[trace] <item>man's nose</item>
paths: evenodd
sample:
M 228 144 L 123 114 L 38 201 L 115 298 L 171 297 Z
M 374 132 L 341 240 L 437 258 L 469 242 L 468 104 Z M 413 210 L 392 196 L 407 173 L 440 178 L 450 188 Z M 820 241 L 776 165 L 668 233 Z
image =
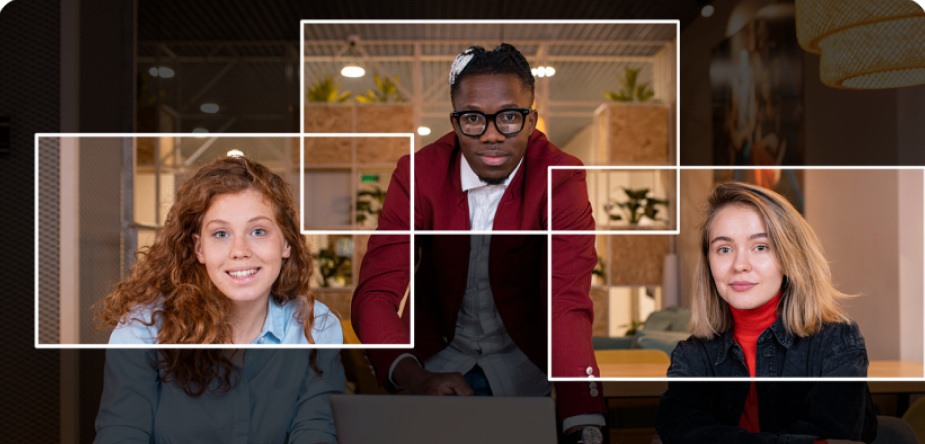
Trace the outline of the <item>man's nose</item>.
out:
M 486 129 L 480 138 L 480 141 L 484 143 L 497 143 L 505 141 L 505 136 L 498 130 L 494 120 L 493 120 L 486 123 Z

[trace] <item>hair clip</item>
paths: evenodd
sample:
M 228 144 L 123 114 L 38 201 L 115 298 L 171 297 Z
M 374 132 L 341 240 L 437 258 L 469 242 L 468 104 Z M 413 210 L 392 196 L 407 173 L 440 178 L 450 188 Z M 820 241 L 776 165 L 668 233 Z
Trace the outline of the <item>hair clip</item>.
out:
M 474 56 L 474 47 L 470 47 L 470 48 L 463 52 L 458 55 L 452 64 L 451 69 L 449 75 L 449 85 L 453 85 L 457 77 L 471 60 Z

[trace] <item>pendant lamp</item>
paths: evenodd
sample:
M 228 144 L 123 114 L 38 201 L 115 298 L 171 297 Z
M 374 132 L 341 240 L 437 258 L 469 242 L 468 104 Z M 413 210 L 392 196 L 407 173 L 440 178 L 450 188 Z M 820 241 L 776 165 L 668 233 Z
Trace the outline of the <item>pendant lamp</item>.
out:
M 925 84 L 925 13 L 920 5 L 911 0 L 796 0 L 796 19 L 797 35 L 800 46 L 808 52 L 820 54 L 820 80 L 827 86 L 846 89 L 883 89 Z

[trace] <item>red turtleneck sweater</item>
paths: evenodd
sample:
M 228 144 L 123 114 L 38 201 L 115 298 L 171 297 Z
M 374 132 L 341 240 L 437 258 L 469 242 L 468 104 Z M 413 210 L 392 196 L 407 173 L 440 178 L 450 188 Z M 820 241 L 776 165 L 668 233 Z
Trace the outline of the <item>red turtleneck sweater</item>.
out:
M 756 377 L 756 357 L 757 341 L 760 335 L 777 320 L 777 307 L 781 296 L 779 292 L 775 297 L 762 306 L 751 310 L 743 310 L 730 307 L 734 322 L 733 337 L 743 350 L 747 367 L 752 378 Z M 756 383 L 752 381 L 740 421 L 739 427 L 751 433 L 756 433 L 760 432 L 757 389 Z M 826 440 L 818 440 L 813 444 L 827 444 Z

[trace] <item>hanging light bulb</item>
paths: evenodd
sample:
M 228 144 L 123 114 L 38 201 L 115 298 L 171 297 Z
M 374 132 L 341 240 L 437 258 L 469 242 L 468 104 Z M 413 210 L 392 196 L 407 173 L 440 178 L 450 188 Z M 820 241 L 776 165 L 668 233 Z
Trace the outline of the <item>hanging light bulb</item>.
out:
M 701 11 L 701 15 L 704 17 L 710 17 L 712 16 L 714 12 L 714 8 L 713 6 L 708 4 L 703 7 Z
M 356 63 L 348 62 L 347 65 L 342 68 L 341 73 L 343 76 L 351 78 L 358 78 L 365 75 L 365 70 Z M 347 40 L 348 42 L 347 54 L 348 58 L 359 57 L 353 53 L 358 52 L 356 48 L 359 42 L 359 35 L 350 35 Z
M 827 86 L 848 89 L 882 89 L 925 84 L 925 34 L 920 30 L 925 29 L 925 18 L 922 7 L 911 1 L 853 0 L 796 0 L 796 21 L 798 42 L 805 51 L 820 54 L 820 80 Z
M 358 66 L 353 65 L 349 65 L 344 67 L 341 72 L 342 76 L 353 78 L 357 78 L 361 77 L 365 74 L 365 70 Z
M 227 156 L 230 157 L 244 157 L 244 153 L 241 151 L 236 149 L 232 149 L 227 152 Z
M 552 67 L 548 67 L 540 66 L 541 67 L 531 68 L 531 72 L 534 77 L 552 77 L 557 71 Z

